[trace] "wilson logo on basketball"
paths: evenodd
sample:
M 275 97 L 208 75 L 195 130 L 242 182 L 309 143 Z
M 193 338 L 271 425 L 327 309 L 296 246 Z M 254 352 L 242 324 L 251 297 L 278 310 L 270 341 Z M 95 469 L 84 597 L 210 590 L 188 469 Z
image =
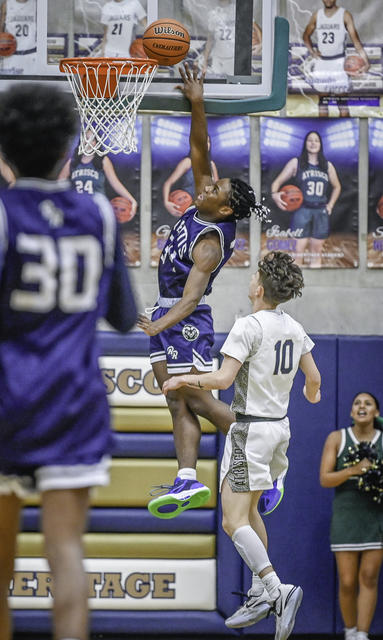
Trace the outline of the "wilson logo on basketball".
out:
M 160 27 L 154 27 L 154 33 L 157 35 L 162 34 L 166 34 L 175 35 L 180 37 L 185 38 L 185 33 L 181 31 L 173 29 L 173 28 L 169 26 L 165 27 L 162 27 L 158 26 Z

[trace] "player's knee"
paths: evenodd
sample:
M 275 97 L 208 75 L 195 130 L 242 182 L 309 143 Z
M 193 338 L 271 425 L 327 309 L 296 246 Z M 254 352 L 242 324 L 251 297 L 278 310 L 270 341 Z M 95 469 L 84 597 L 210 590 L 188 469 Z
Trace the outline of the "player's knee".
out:
M 378 581 L 378 573 L 374 570 L 366 569 L 362 569 L 360 572 L 359 581 L 360 579 L 360 584 L 369 589 L 373 589 L 377 587 Z
M 52 573 L 60 572 L 63 568 L 67 569 L 74 568 L 80 563 L 82 563 L 82 550 L 81 541 L 75 537 L 69 540 L 60 540 L 49 538 L 45 538 L 45 553 Z
M 192 395 L 187 395 L 187 405 L 191 411 L 197 415 L 200 415 L 208 418 L 210 414 L 209 407 L 208 403 L 207 403 L 204 395 L 200 394 L 194 394 Z
M 169 392 L 166 397 L 167 404 L 170 412 L 173 418 L 175 418 L 181 415 L 187 410 L 185 402 L 180 394 L 176 392 Z
M 357 581 L 356 577 L 350 574 L 346 574 L 348 575 L 342 575 L 340 578 L 340 588 L 341 592 L 345 595 L 351 595 L 355 593 L 357 589 Z
M 231 522 L 230 517 L 229 517 L 225 514 L 223 514 L 222 521 L 222 527 L 225 533 L 226 533 L 231 539 L 234 532 L 236 527 L 235 527 L 234 523 Z

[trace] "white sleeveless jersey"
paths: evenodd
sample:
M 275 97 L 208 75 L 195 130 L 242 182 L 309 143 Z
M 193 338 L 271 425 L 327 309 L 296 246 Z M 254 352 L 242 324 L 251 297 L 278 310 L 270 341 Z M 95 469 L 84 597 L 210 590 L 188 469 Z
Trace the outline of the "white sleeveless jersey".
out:
M 331 58 L 345 55 L 345 43 L 347 35 L 347 31 L 344 22 L 344 15 L 345 9 L 340 6 L 333 16 L 329 17 L 326 16 L 323 8 L 319 9 L 317 13 L 316 30 L 318 49 L 322 57 L 326 58 Z
M 123 0 L 119 3 L 112 0 L 104 5 L 101 16 L 101 23 L 105 25 L 107 29 L 105 52 L 105 57 L 129 57 L 129 51 L 133 36 L 135 26 L 147 15 L 139 0 Z
M 235 4 L 231 4 L 226 7 L 219 6 L 209 12 L 208 17 L 208 30 L 214 40 L 211 55 L 218 59 L 222 58 L 234 60 L 235 36 Z
M 232 410 L 237 413 L 267 418 L 283 418 L 287 412 L 291 387 L 302 355 L 312 350 L 314 342 L 308 337 L 301 325 L 285 312 L 278 310 L 263 310 L 237 320 L 222 347 L 221 352 L 242 362 L 242 366 L 236 377 L 234 398 L 232 404 Z
M 6 7 L 6 12 L 5 31 L 13 34 L 17 41 L 17 47 L 16 54 L 20 55 L 36 51 L 37 27 L 37 15 L 36 0 L 28 0 L 25 2 L 19 2 L 16 0 L 7 0 Z

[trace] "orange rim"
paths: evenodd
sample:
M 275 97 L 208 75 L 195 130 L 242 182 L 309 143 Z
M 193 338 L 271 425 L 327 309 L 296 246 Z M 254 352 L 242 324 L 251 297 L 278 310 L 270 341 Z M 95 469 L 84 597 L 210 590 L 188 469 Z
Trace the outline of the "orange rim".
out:
M 62 72 L 66 72 L 65 65 L 70 66 L 73 73 L 78 73 L 82 71 L 75 67 L 80 64 L 84 67 L 96 68 L 103 73 L 109 68 L 111 64 L 117 69 L 121 69 L 121 75 L 126 75 L 129 73 L 132 65 L 134 74 L 144 72 L 148 66 L 158 66 L 158 60 L 147 58 L 124 58 L 96 57 L 92 58 L 86 57 L 75 57 L 71 58 L 64 58 L 60 60 L 59 69 Z M 131 66 L 127 64 L 131 62 Z
M 97 58 L 65 58 L 60 61 L 59 67 L 61 72 L 73 75 L 77 75 L 82 86 L 83 95 L 85 95 L 89 98 L 114 98 L 117 93 L 119 79 L 123 76 L 132 75 L 136 77 L 142 74 L 151 73 L 157 68 L 158 63 L 155 59 L 129 58 L 122 58 L 116 59 L 110 58 L 101 57 Z

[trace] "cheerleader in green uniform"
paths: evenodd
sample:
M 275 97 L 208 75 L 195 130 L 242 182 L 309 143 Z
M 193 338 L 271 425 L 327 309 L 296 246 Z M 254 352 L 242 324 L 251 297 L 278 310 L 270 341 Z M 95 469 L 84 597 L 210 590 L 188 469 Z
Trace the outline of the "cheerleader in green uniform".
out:
M 335 488 L 331 526 L 331 549 L 335 554 L 339 579 L 339 601 L 345 628 L 345 640 L 366 640 L 376 608 L 379 573 L 383 558 L 383 503 L 374 502 L 368 494 L 358 489 L 358 480 L 371 466 L 371 461 L 366 458 L 351 466 L 346 466 L 349 447 L 354 447 L 363 441 L 375 446 L 379 459 L 383 459 L 383 436 L 381 424 L 377 419 L 379 415 L 379 401 L 370 393 L 363 392 L 356 394 L 351 409 L 352 427 L 331 432 L 328 436 L 323 449 L 320 472 L 320 482 L 323 487 Z

